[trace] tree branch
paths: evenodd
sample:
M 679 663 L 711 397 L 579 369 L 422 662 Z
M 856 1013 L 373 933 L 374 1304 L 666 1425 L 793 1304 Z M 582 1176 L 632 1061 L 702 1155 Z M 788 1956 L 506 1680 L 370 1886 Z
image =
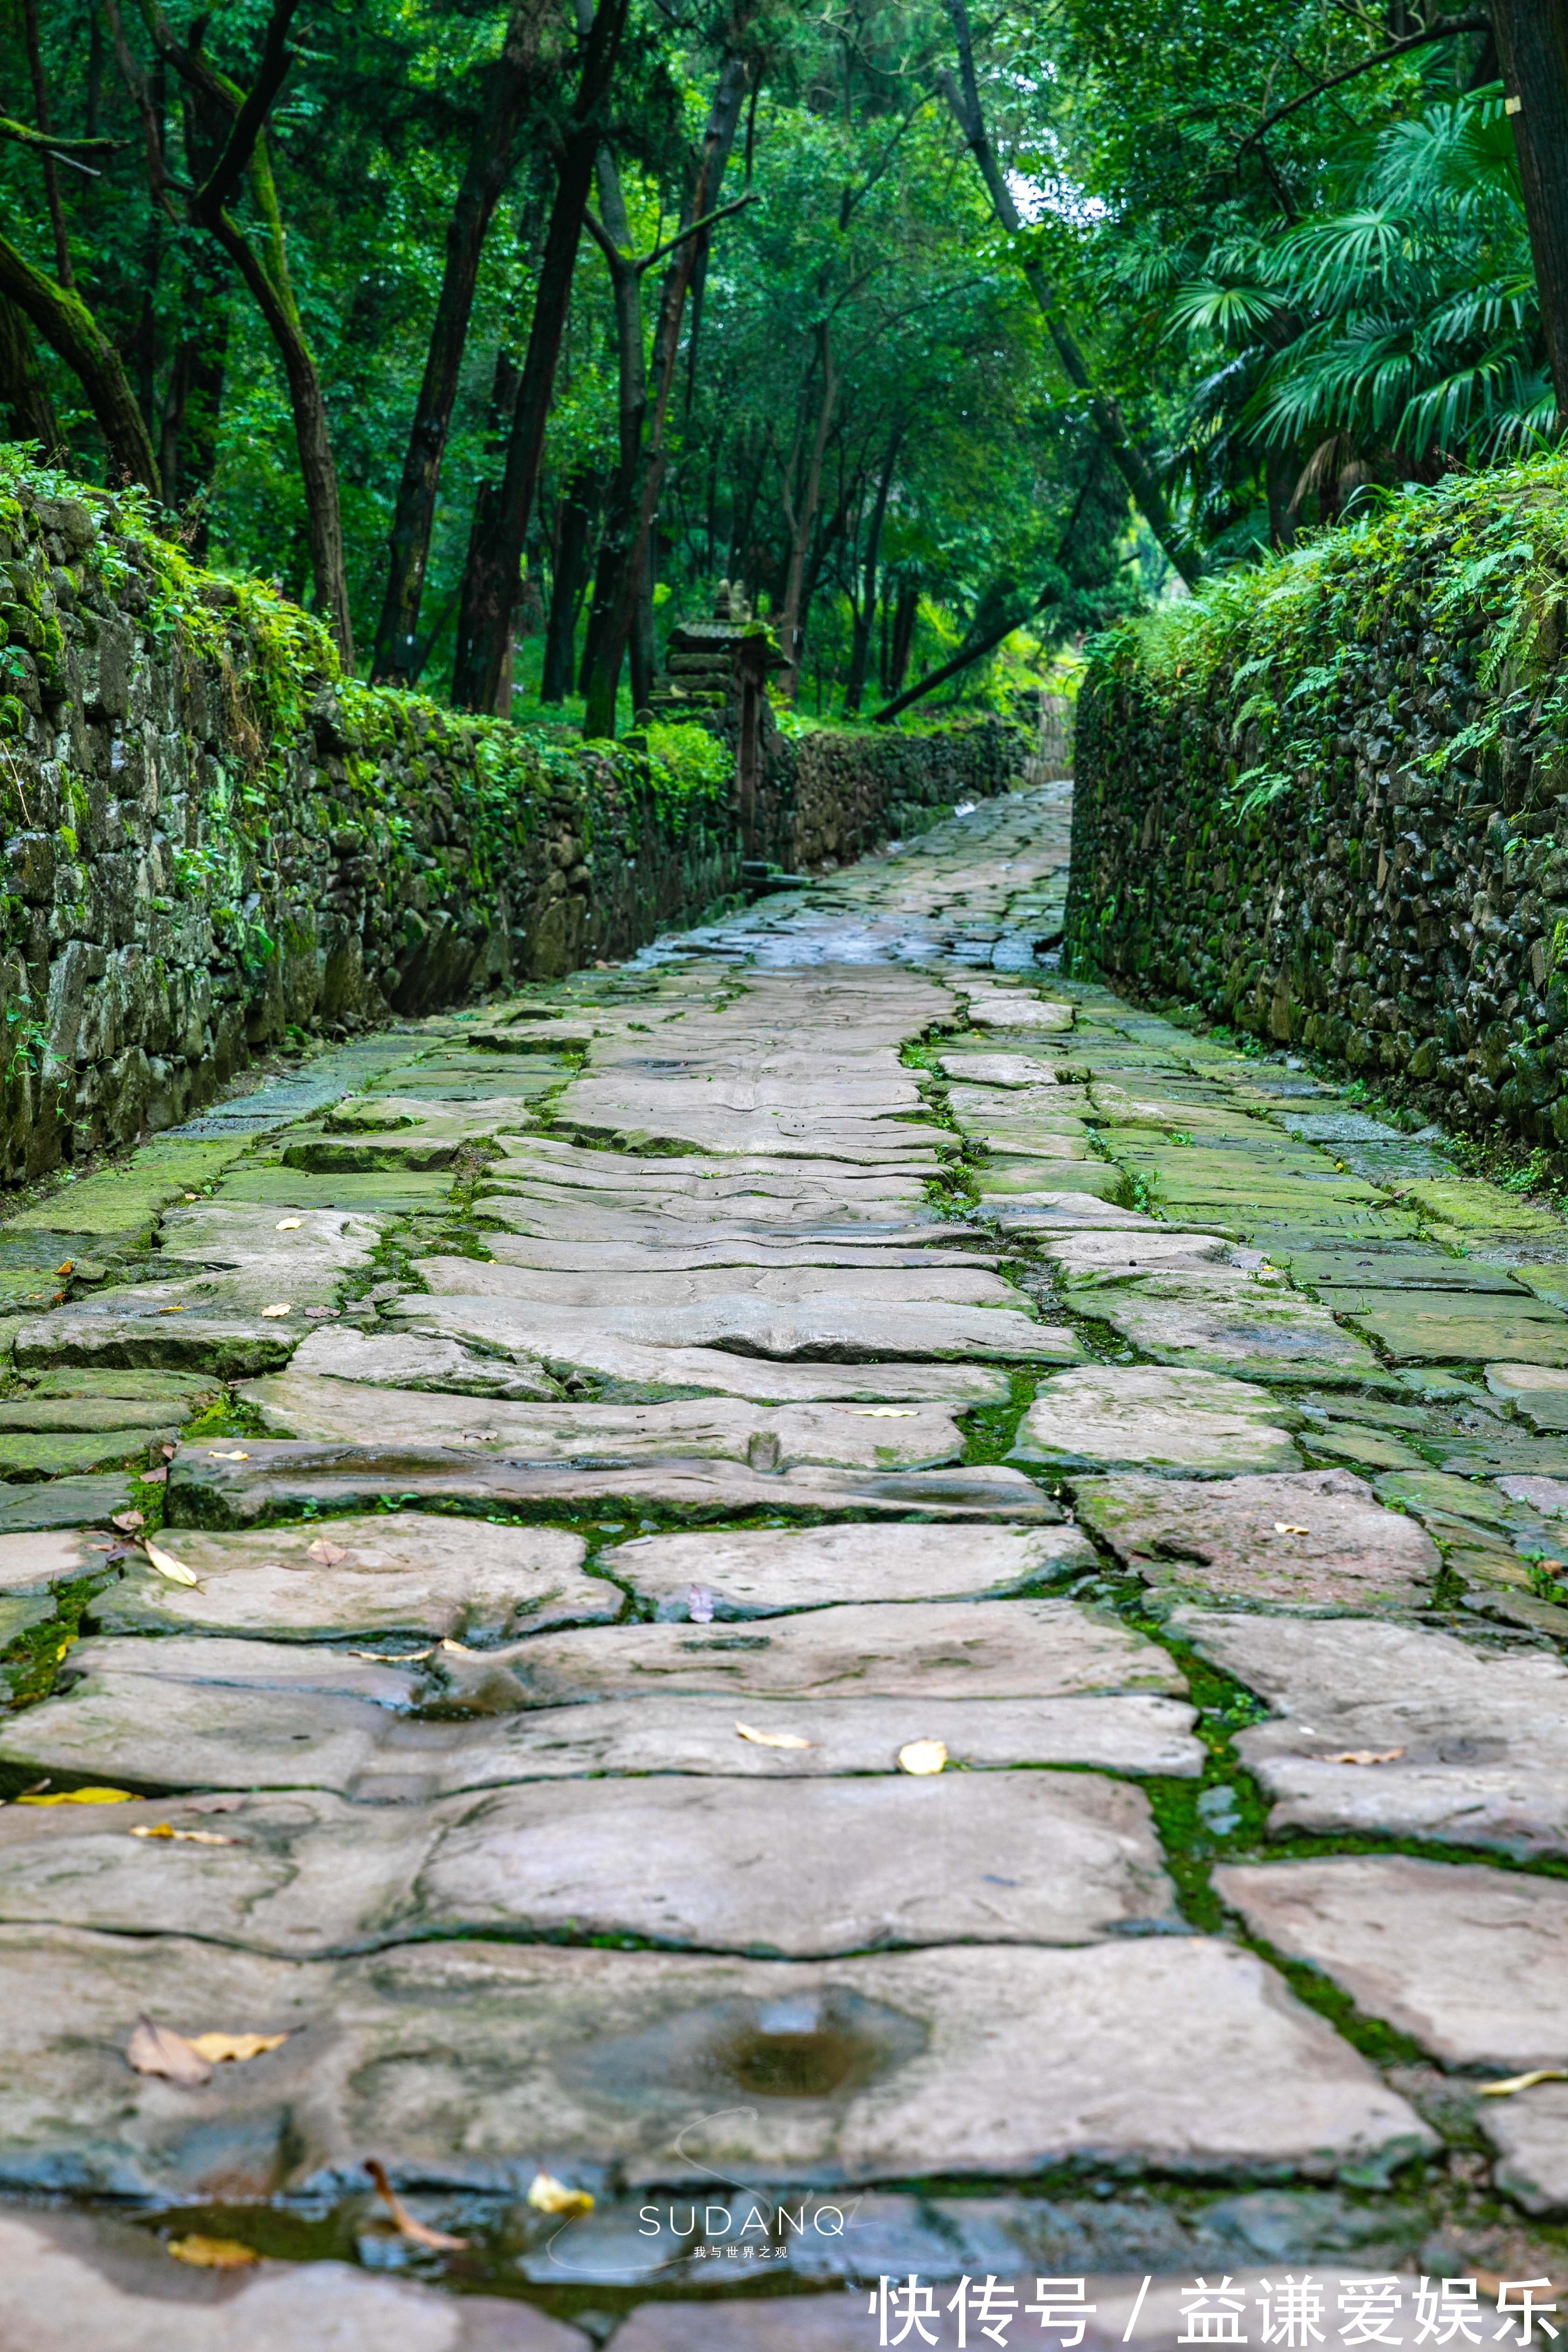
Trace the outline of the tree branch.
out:
M 258 137 L 295 56 L 287 45 L 287 35 L 300 0 L 276 0 L 266 34 L 258 74 L 234 121 L 226 146 L 208 179 L 193 199 L 193 213 L 207 224 L 233 200 L 247 172 Z
M 1489 33 L 1491 29 L 1490 16 L 1474 16 L 1445 21 L 1405 37 L 1366 57 L 1314 85 L 1269 113 L 1242 142 L 1237 152 L 1238 158 L 1266 136 L 1270 129 L 1319 97 L 1369 70 L 1436 41 L 1472 33 Z
M 681 228 L 676 234 L 634 265 L 639 274 L 667 257 L 688 239 L 701 233 L 718 222 L 747 207 L 753 200 L 752 194 L 747 194 Z
M 78 159 L 88 153 L 108 155 L 118 152 L 128 142 L 106 137 L 73 139 L 47 136 L 12 119 L 0 116 L 0 140 L 8 140 L 33 151 L 44 152 L 93 176 L 101 175 Z

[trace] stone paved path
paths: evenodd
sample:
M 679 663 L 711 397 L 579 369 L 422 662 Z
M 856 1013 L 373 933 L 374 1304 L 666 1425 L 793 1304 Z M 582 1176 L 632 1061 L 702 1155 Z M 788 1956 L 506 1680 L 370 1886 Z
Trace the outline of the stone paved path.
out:
M 1568 2062 L 1568 1610 L 1555 1595 L 1568 1505 L 1568 1225 L 1360 1112 L 1291 1061 L 1232 1046 L 1056 977 L 1068 806 L 1058 786 L 977 809 L 917 843 L 602 972 L 354 1044 L 0 1227 L 7 1381 L 0 1400 L 1 1915 L 8 2027 L 0 2084 L 0 2343 L 22 2352 L 376 2346 L 378 2351 L 837 2352 L 897 2339 L 864 2284 L 918 2273 L 936 2308 L 905 2340 L 959 2343 L 958 2281 L 1009 2282 L 1020 2309 L 990 2342 L 1063 2341 L 1027 2304 L 1041 2275 L 1088 2280 L 1089 2345 L 1175 2343 L 1184 2282 L 1231 2280 L 1252 2342 L 1282 2270 L 1326 2282 L 1325 2344 L 1356 2343 L 1340 2283 L 1394 2280 L 1410 2340 L 1420 2274 L 1568 2278 L 1568 2082 L 1482 2096 L 1487 2081 Z M 283 2037 L 253 2057 L 140 2073 L 126 2054 L 140 2017 L 174 2033 Z M 371 2158 L 448 2241 L 421 2244 L 369 2189 Z M 169 2257 L 205 2238 L 279 2258 L 221 2271 Z

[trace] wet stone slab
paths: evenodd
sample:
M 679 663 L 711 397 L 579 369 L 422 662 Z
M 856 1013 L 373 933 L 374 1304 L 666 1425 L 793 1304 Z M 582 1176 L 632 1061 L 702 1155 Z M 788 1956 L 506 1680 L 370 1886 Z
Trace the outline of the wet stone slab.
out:
M 1376 1339 L 1394 1360 L 1407 1362 L 1457 1362 L 1505 1360 L 1518 1363 L 1568 1367 L 1568 1316 L 1523 1296 L 1512 1301 L 1467 1290 L 1450 1293 L 1399 1291 L 1351 1294 L 1345 1310 Z
M 630 2184 L 710 2179 L 859 2181 L 932 2172 L 1025 2173 L 1078 2158 L 1181 2172 L 1315 2176 L 1434 2144 L 1413 2112 L 1255 1957 L 1207 1937 L 1152 1937 L 1075 1948 L 957 1947 L 810 1964 L 468 1942 L 416 1945 L 322 1965 L 268 1959 L 168 1936 L 148 1942 L 54 1928 L 0 1928 L 0 1954 L 17 2011 L 0 2127 L 0 2181 L 103 2186 L 122 2194 L 266 2196 L 360 2163 L 366 2147 L 426 2181 L 524 2189 L 539 2163 L 558 2173 L 616 2162 Z M 146 2011 L 180 2031 L 289 2031 L 282 2048 L 189 2090 L 131 2074 L 121 2052 L 136 2016 Z
M 1440 1565 L 1436 1546 L 1415 1521 L 1381 1506 L 1365 1482 L 1341 1469 L 1199 1482 L 1138 1475 L 1081 1483 L 1078 1489 L 1079 1517 L 1150 1585 L 1193 1589 L 1286 1607 L 1373 1609 L 1421 1606 Z
M 896 1696 L 916 1702 L 953 1698 L 1023 1698 L 1078 1692 L 1141 1691 L 1177 1696 L 1185 1685 L 1166 1653 L 1129 1630 L 1112 1613 L 1056 1598 L 965 1603 L 845 1604 L 755 1623 L 745 1630 L 679 1623 L 631 1624 L 589 1633 L 543 1635 L 501 1651 L 463 1656 L 442 1651 L 428 1664 L 432 1685 L 455 1707 L 548 1706 L 652 1692 L 812 1697 Z
M 543 1519 L 575 1514 L 656 1514 L 664 1518 L 702 1522 L 754 1512 L 805 1521 L 866 1517 L 1000 1518 L 1026 1524 L 1056 1520 L 1061 1514 L 1021 1472 L 998 1465 L 904 1471 L 857 1470 L 814 1464 L 766 1473 L 726 1460 L 665 1457 L 623 1468 L 520 1461 L 455 1448 L 314 1444 L 307 1441 L 250 1440 L 241 1444 L 185 1445 L 169 1466 L 168 1507 L 172 1526 L 238 1527 L 310 1511 L 361 1512 L 402 1503 Z
M 1524 1855 L 1568 1853 L 1568 1667 L 1545 1647 L 1462 1640 L 1455 1634 L 1364 1619 L 1237 1615 L 1184 1608 L 1172 1616 L 1172 1629 L 1268 1703 L 1272 1717 L 1236 1734 L 1237 1751 L 1272 1801 L 1271 1832 L 1418 1837 Z
M 1563 1882 L 1470 1864 L 1440 1864 L 1401 1855 L 1363 1855 L 1218 1869 L 1214 1884 L 1255 1934 L 1288 1958 L 1306 1961 L 1335 1981 L 1365 2014 L 1385 2021 L 1421 2043 L 1447 2068 L 1482 2068 L 1500 2075 L 1562 2063 L 1563 1998 L 1568 1991 L 1568 1887 Z M 1477 2111 L 1482 2121 L 1500 2103 L 1481 2101 Z
M 1024 1416 L 1008 1458 L 1058 1471 L 1124 1468 L 1215 1476 L 1296 1469 L 1299 1458 L 1287 1429 L 1279 1425 L 1279 1400 L 1260 1388 L 1197 1370 L 1098 1367 L 1048 1376 Z
M 476 1396 L 510 1402 L 546 1401 L 560 1397 L 562 1388 L 534 1365 L 518 1364 L 475 1353 L 453 1340 L 388 1332 L 365 1333 L 350 1324 L 339 1322 L 319 1327 L 307 1337 L 291 1360 L 290 1371 L 315 1380 L 334 1380 L 374 1388 Z
M 590 2352 L 590 2337 L 517 2300 L 476 2296 L 458 2299 L 412 2280 L 384 2276 L 343 2262 L 264 2262 L 239 2273 L 199 2270 L 172 2260 L 156 2235 L 110 2217 L 38 2210 L 0 2215 L 0 2336 L 14 2352 L 261 2352 L 261 2347 L 331 2346 L 333 2352 Z
M 238 1393 L 270 1433 L 378 1448 L 398 1444 L 483 1449 L 521 1460 L 616 1464 L 634 1460 L 723 1458 L 766 1472 L 814 1462 L 871 1469 L 919 1468 L 963 1461 L 963 1437 L 950 1413 L 933 1405 L 884 1408 L 827 1403 L 769 1408 L 726 1397 L 655 1405 L 521 1403 L 416 1392 L 396 1393 L 302 1374 L 292 1369 L 286 1374 L 245 1385 Z
M 938 1601 L 1005 1597 L 1034 1583 L 1094 1570 L 1098 1559 L 1092 1547 L 1075 1527 L 1060 1526 L 1025 1530 L 995 1527 L 848 1526 L 811 1530 L 760 1529 L 638 1538 L 600 1554 L 600 1564 L 666 1622 L 689 1620 L 694 1607 L 719 1620 L 741 1620 L 844 1602 Z
M 738 1788 L 722 1778 L 552 1781 L 419 1804 L 363 1807 L 320 1791 L 63 1811 L 10 1808 L 0 1821 L 0 1921 L 155 1935 L 177 1919 L 182 1933 L 253 1951 L 304 1959 L 459 1934 L 633 1936 L 659 1944 L 797 1958 L 951 1942 L 1080 1944 L 1131 1927 L 1177 1929 L 1173 1898 L 1142 1793 L 1095 1775 L 1031 1772 L 913 1780 L 901 1775 L 787 1780 Z
M 411 1679 L 395 1685 L 389 1703 L 332 1692 L 279 1693 L 258 1661 L 255 1684 L 242 1681 L 243 1660 L 205 1671 L 188 1654 L 159 1675 L 115 1671 L 114 1654 L 94 1647 L 87 1674 L 0 1731 L 0 1759 L 29 1773 L 63 1772 L 114 1785 L 174 1790 L 321 1787 L 369 1802 L 408 1802 L 513 1782 L 604 1774 L 673 1773 L 761 1781 L 898 1772 L 898 1754 L 912 1737 L 940 1736 L 955 1767 L 991 1773 L 1026 1764 L 1098 1768 L 1134 1775 L 1197 1776 L 1205 1753 L 1191 1734 L 1194 1709 L 1174 1698 L 1126 1692 L 1016 1701 L 951 1698 L 920 1707 L 921 1732 L 908 1699 L 781 1700 L 710 1696 L 643 1696 L 458 1722 L 414 1719 L 395 1710 L 415 1696 Z M 784 1735 L 777 1744 L 753 1737 L 760 1731 Z
M 586 1547 L 581 1538 L 562 1530 L 502 1527 L 433 1515 L 400 1513 L 226 1534 L 168 1530 L 163 1542 L 199 1579 L 195 1588 L 179 1584 L 134 1561 L 89 1605 L 89 1622 L 102 1633 L 199 1632 L 308 1642 L 395 1635 L 492 1643 L 551 1627 L 613 1622 L 622 1610 L 617 1588 L 582 1571 Z
M 1235 1275 L 1226 1281 L 1217 1266 L 1213 1273 L 1173 1273 L 1119 1282 L 1075 1279 L 1067 1284 L 1067 1302 L 1077 1311 L 1103 1320 L 1132 1345 L 1159 1361 L 1257 1379 L 1355 1379 L 1378 1374 L 1378 1361 L 1365 1344 L 1336 1324 L 1328 1309 L 1279 1287 Z

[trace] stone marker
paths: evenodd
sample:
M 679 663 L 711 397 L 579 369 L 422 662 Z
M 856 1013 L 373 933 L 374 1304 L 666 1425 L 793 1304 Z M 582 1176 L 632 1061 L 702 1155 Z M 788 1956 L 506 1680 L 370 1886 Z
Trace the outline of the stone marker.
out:
M 1419 1606 L 1440 1564 L 1436 1546 L 1415 1521 L 1382 1507 L 1363 1481 L 1342 1470 L 1197 1482 L 1138 1475 L 1079 1484 L 1079 1516 L 1150 1585 L 1191 1587 L 1289 1607 L 1378 1608 Z
M 512 2297 L 452 2296 L 429 2286 L 337 2261 L 263 2263 L 237 2273 L 198 2269 L 173 2259 L 156 2235 L 117 2218 L 52 2210 L 12 2211 L 0 2216 L 0 2338 L 11 2352 L 286 2352 L 331 2346 L 332 2352 L 590 2352 L 588 2336 Z
M 247 1950 L 302 1958 L 390 1947 L 428 1935 L 632 1936 L 657 1943 L 798 1958 L 947 1942 L 1079 1944 L 1131 1926 L 1175 1930 L 1179 1924 L 1144 1796 L 1121 1783 L 1088 1774 L 907 1775 L 783 1780 L 737 1792 L 721 1778 L 552 1781 L 411 1805 L 366 1807 L 315 1791 L 62 1811 L 9 1807 L 0 1817 L 0 1920 L 150 1935 L 177 1917 L 182 1932 Z
M 89 1606 L 90 1622 L 102 1633 L 205 1632 L 305 1642 L 395 1635 L 496 1643 L 552 1627 L 615 1622 L 623 1604 L 616 1588 L 581 1572 L 586 1547 L 580 1537 L 557 1529 L 510 1528 L 435 1515 L 403 1512 L 219 1535 L 193 1529 L 167 1530 L 163 1541 L 200 1580 L 195 1587 L 182 1586 L 133 1561 Z
M 934 2173 L 1026 2174 L 1078 2159 L 1165 2170 L 1316 2178 L 1436 2144 L 1410 2107 L 1254 1956 L 1209 1937 L 1155 1937 L 1069 1948 L 956 1947 L 810 1964 L 479 1942 L 425 1943 L 309 1968 L 165 1935 L 152 1941 L 32 1927 L 0 1929 L 0 1954 L 14 2010 L 0 2135 L 0 2179 L 14 2188 L 89 2181 L 112 2194 L 258 2200 L 358 2167 L 370 2147 L 395 2171 L 521 2192 L 535 2172 L 618 2164 L 630 2185 L 709 2179 L 861 2181 L 905 2176 L 916 2160 Z M 121 2053 L 139 2013 L 184 2032 L 289 2032 L 280 2049 L 188 2088 L 132 2074 Z
M 1363 2013 L 1384 2021 L 1418 2042 L 1447 2067 L 1483 2068 L 1500 2075 L 1563 2063 L 1563 1951 L 1568 1934 L 1568 1885 L 1478 1864 L 1447 1864 L 1389 1853 L 1218 1869 L 1215 1885 L 1256 1935 L 1288 1958 L 1305 1961 L 1340 1985 Z
M 1172 1614 L 1173 1629 L 1268 1702 L 1274 1717 L 1236 1734 L 1237 1751 L 1274 1801 L 1272 1832 L 1418 1837 L 1525 1854 L 1568 1852 L 1568 1669 L 1554 1654 L 1535 1646 L 1479 1646 L 1447 1633 L 1368 1620 L 1260 1617 L 1182 1608 Z
M 1072 1692 L 1146 1691 L 1178 1696 L 1185 1685 L 1164 1652 L 1125 1628 L 1112 1613 L 1054 1598 L 968 1603 L 847 1604 L 773 1619 L 745 1633 L 686 1623 L 629 1624 L 596 1632 L 541 1636 L 509 1649 L 461 1656 L 440 1651 L 428 1663 L 432 1682 L 454 1705 L 542 1706 L 657 1691 L 808 1697 L 873 1696 L 906 1697 L 913 1702 L 957 1697 L 1032 1697 Z
M 910 1729 L 908 1699 L 747 1700 L 743 1714 L 725 1697 L 647 1696 L 458 1722 L 411 1720 L 368 1697 L 276 1692 L 260 1667 L 258 1686 L 245 1687 L 232 1664 L 226 1680 L 179 1680 L 200 1667 L 174 1658 L 162 1676 L 114 1672 L 113 1658 L 95 1647 L 90 1669 L 63 1696 L 47 1700 L 0 1727 L 0 1759 L 26 1769 L 166 1789 L 321 1787 L 369 1802 L 405 1802 L 518 1781 L 584 1775 L 662 1772 L 760 1780 L 894 1773 Z M 1021 1701 L 948 1699 L 921 1717 L 939 1732 L 955 1766 L 992 1772 L 1024 1764 L 1079 1765 L 1131 1774 L 1198 1775 L 1205 1754 L 1190 1732 L 1194 1709 L 1173 1698 L 1134 1693 Z M 772 1746 L 740 1733 L 738 1720 L 753 1731 L 775 1729 L 804 1746 Z
M 601 1554 L 599 1565 L 654 1607 L 660 1622 L 689 1620 L 695 1598 L 719 1620 L 747 1619 L 840 1602 L 931 1601 L 1002 1597 L 1037 1580 L 1094 1570 L 1098 1555 L 1076 1528 L 1066 1526 L 1024 1530 L 995 1527 L 847 1526 L 812 1530 L 752 1529 L 634 1538 Z
M 1060 1471 L 1133 1468 L 1225 1477 L 1241 1472 L 1289 1471 L 1300 1460 L 1287 1430 L 1279 1423 L 1279 1401 L 1264 1390 L 1199 1370 L 1098 1366 L 1048 1376 L 1023 1419 L 1008 1458 Z

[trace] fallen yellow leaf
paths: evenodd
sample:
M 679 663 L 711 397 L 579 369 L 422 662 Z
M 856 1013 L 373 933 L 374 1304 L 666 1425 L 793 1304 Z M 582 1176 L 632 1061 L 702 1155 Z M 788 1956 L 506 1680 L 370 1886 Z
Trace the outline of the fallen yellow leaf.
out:
M 1323 1759 L 1334 1763 L 1359 1766 L 1373 1766 L 1394 1762 L 1406 1752 L 1402 1747 L 1384 1751 L 1360 1750 L 1352 1751 L 1341 1751 Z
M 131 2065 L 138 2072 L 192 2085 L 200 2085 L 211 2080 L 212 2065 L 184 2036 L 142 2015 L 127 2043 L 126 2055 Z
M 209 1449 L 209 1458 L 214 1460 L 241 1462 L 247 1461 L 250 1457 L 247 1451 L 217 1451 Z
M 417 2221 L 408 2210 L 392 2187 L 383 2166 L 374 2158 L 366 2160 L 366 2167 L 379 2195 L 387 2206 L 400 2233 L 410 2241 L 437 2252 L 453 2252 L 466 2250 L 468 2241 L 432 2228 Z
M 147 1840 L 167 1840 L 215 1846 L 228 1846 L 237 1843 L 232 1838 L 217 1833 L 188 1829 L 177 1829 L 166 1823 L 153 1825 L 135 1825 L 129 1832 L 132 1837 Z
M 1276 1534 L 1309 1535 L 1310 1530 L 1308 1527 L 1291 1523 L 1275 1522 L 1272 1527 Z
M 528 2204 L 536 2210 L 552 2214 L 586 2213 L 595 2208 L 595 2200 L 590 2192 L 566 2184 L 541 2169 L 536 2174 L 528 2193 Z
M 236 2269 L 255 2265 L 261 2259 L 255 2251 L 236 2242 L 196 2233 L 166 2242 L 166 2250 L 174 2258 L 193 2266 L 222 2270 Z
M 142 1549 L 149 1564 L 165 1579 L 182 1586 L 195 1587 L 199 1580 L 186 1565 L 150 1538 L 142 1538 Z
M 949 1759 L 945 1744 L 939 1740 L 921 1738 L 906 1744 L 899 1749 L 897 1761 L 901 1771 L 915 1776 L 940 1775 Z
M 134 1801 L 131 1792 L 109 1787 L 89 1786 L 76 1790 L 47 1794 L 26 1793 L 19 1795 L 15 1801 L 18 1804 L 49 1806 L 67 1804 L 103 1804 Z
M 308 1557 L 325 1566 L 333 1566 L 347 1559 L 347 1550 L 324 1538 L 319 1538 L 308 1547 Z
M 169 1315 L 185 1311 L 184 1303 L 162 1306 L 157 1311 L 160 1315 Z
M 284 1302 L 266 1306 L 260 1311 L 263 1318 L 275 1318 L 286 1317 L 291 1312 L 291 1303 Z
M 852 1408 L 851 1417 L 900 1418 L 917 1417 L 918 1409 L 881 1405 L 868 1408 Z
M 68 1276 L 74 1269 L 74 1260 L 68 1259 L 55 1270 L 57 1276 Z
M 1494 2081 L 1479 2086 L 1479 2095 L 1490 2097 L 1510 2096 L 1547 2081 L 1568 2081 L 1568 2069 L 1544 2067 L 1531 2070 L 1517 2075 Z
M 228 2034 L 213 2030 L 191 2038 L 190 2046 L 210 2063 L 228 2062 L 246 2063 L 280 2046 L 289 2037 L 287 2032 L 267 2035 L 252 2033 Z
M 763 1731 L 737 1720 L 735 1726 L 736 1733 L 747 1741 L 773 1748 L 797 1750 L 809 1748 L 815 1744 L 803 1738 L 790 1733 Z
M 280 1232 L 301 1229 L 303 1221 L 297 1217 L 289 1217 L 279 1222 L 275 1229 Z

